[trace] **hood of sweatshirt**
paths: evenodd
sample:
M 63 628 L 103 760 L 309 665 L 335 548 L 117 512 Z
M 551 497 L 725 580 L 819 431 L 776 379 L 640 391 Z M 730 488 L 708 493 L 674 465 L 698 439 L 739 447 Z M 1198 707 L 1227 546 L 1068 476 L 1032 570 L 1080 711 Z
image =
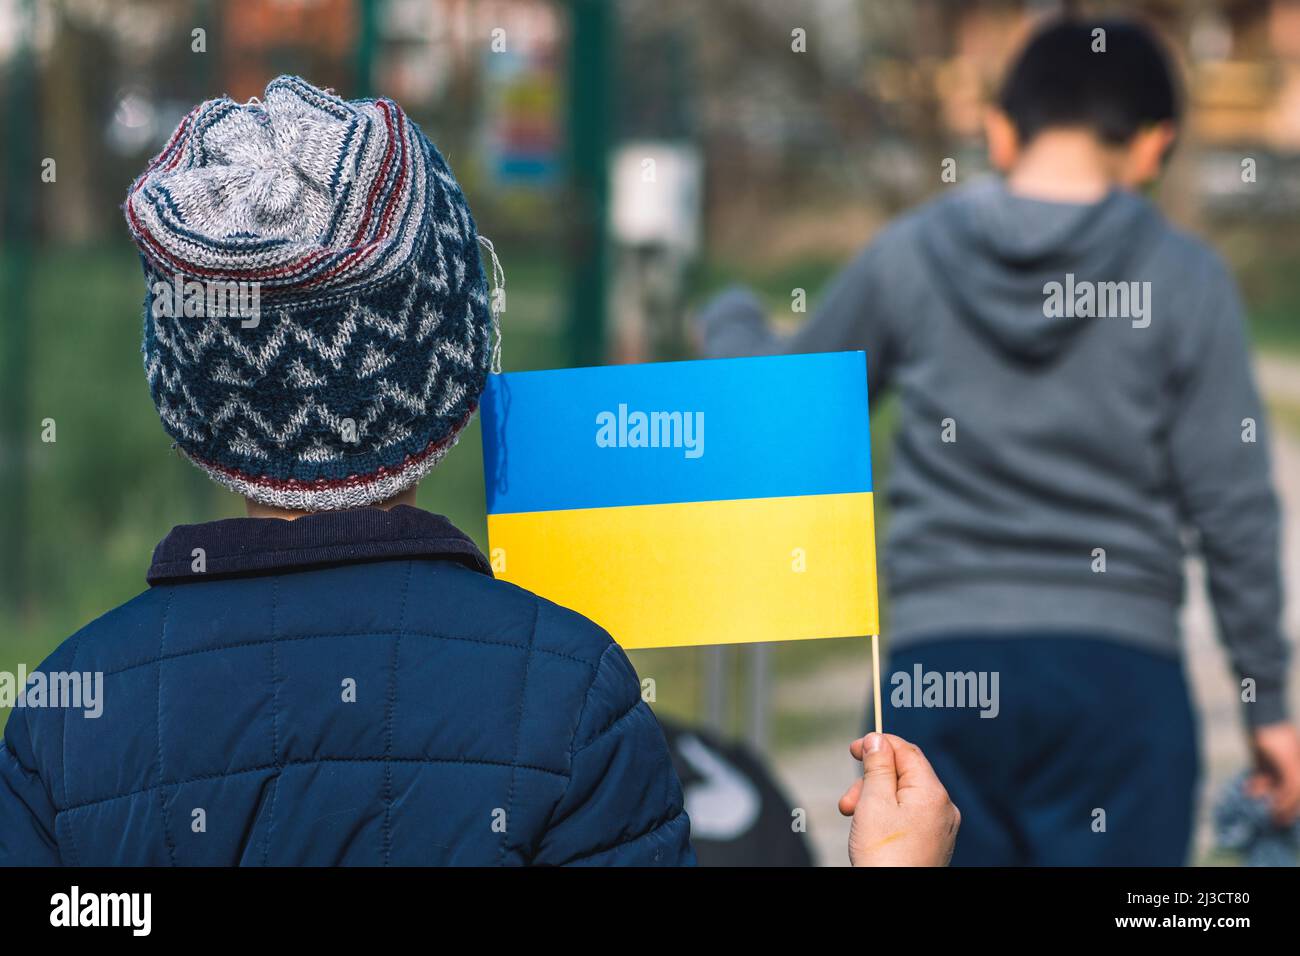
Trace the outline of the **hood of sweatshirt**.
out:
M 936 203 L 920 225 L 920 243 L 942 295 L 978 334 L 1012 359 L 1032 365 L 1053 361 L 1094 318 L 1046 314 L 1049 282 L 1080 289 L 1080 284 L 1137 280 L 1139 268 L 1161 232 L 1161 221 L 1154 207 L 1142 197 L 1118 188 L 1096 203 L 1086 204 L 1043 201 L 1011 194 L 1000 179 L 992 178 L 964 190 L 958 190 Z

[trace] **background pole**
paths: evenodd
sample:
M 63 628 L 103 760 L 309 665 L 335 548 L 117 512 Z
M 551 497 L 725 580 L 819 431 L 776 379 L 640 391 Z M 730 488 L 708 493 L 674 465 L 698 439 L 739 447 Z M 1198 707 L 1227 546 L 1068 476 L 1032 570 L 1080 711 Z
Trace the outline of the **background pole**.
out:
M 574 366 L 600 365 L 605 359 L 606 304 L 608 260 L 608 162 L 611 140 L 611 106 L 615 93 L 612 47 L 616 41 L 615 5 L 607 0 L 569 0 L 571 23 L 567 96 L 569 150 L 571 274 L 570 278 L 569 355 Z
M 357 0 L 357 16 L 356 45 L 354 53 L 355 89 L 353 98 L 369 98 L 374 96 L 373 73 L 373 64 L 377 33 L 378 0 Z

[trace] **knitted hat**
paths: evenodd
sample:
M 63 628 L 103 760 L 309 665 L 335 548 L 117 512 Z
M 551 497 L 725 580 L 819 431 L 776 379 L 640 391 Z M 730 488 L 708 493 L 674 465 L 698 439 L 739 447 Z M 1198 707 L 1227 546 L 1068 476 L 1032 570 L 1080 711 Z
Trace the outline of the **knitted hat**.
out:
M 141 256 L 147 283 L 143 351 L 150 392 L 166 429 L 183 453 L 215 480 L 256 501 L 282 508 L 317 511 L 362 506 L 392 497 L 421 479 L 452 446 L 476 407 L 493 359 L 493 321 L 474 223 L 458 184 L 441 155 L 396 103 L 386 99 L 345 101 L 294 76 L 271 81 L 262 102 L 239 104 L 226 97 L 204 102 L 188 115 L 130 191 L 123 210 Z

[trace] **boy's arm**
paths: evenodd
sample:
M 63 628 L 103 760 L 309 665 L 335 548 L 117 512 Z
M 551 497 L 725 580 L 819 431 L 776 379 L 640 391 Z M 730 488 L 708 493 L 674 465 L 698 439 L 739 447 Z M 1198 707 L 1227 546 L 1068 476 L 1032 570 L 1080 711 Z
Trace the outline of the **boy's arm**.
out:
M 612 643 L 603 653 L 586 696 L 573 745 L 569 783 L 532 862 L 539 865 L 664 866 L 694 865 L 695 858 L 689 842 L 689 820 L 684 810 L 682 791 L 658 720 L 641 698 L 639 681 L 623 650 Z
M 57 866 L 61 863 L 55 835 L 55 811 L 43 782 L 33 768 L 29 738 L 22 712 L 14 710 L 10 716 L 0 748 L 0 866 Z
M 706 357 L 729 357 L 772 354 L 794 354 L 865 349 L 868 363 L 868 381 L 873 396 L 887 384 L 894 343 L 888 324 L 889 309 L 882 303 L 876 274 L 879 269 L 877 248 L 873 243 L 835 277 L 812 316 L 791 335 L 781 335 L 770 326 L 763 303 L 748 289 L 737 287 L 720 294 L 702 309 L 694 320 Z
M 1171 459 L 1184 513 L 1199 533 L 1200 550 L 1204 556 L 1219 632 L 1238 678 L 1254 681 L 1256 701 L 1245 705 L 1246 722 L 1254 728 L 1287 719 L 1286 678 L 1289 647 L 1281 632 L 1281 581 L 1279 561 L 1279 511 L 1270 476 L 1269 445 L 1262 405 L 1253 379 L 1242 309 L 1232 278 L 1216 262 L 1216 278 L 1202 335 L 1183 338 L 1182 345 L 1189 350 L 1179 386 L 1179 405 L 1169 438 Z M 1254 441 L 1247 439 L 1253 421 Z

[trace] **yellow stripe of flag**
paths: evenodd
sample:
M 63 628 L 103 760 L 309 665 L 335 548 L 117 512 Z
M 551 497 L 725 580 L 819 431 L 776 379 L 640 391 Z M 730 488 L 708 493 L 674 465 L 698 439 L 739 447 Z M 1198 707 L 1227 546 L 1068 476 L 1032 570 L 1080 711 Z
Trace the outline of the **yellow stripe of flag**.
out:
M 872 493 L 863 492 L 494 514 L 487 520 L 496 575 L 583 614 L 610 631 L 625 648 L 637 648 L 869 635 L 879 633 Z

